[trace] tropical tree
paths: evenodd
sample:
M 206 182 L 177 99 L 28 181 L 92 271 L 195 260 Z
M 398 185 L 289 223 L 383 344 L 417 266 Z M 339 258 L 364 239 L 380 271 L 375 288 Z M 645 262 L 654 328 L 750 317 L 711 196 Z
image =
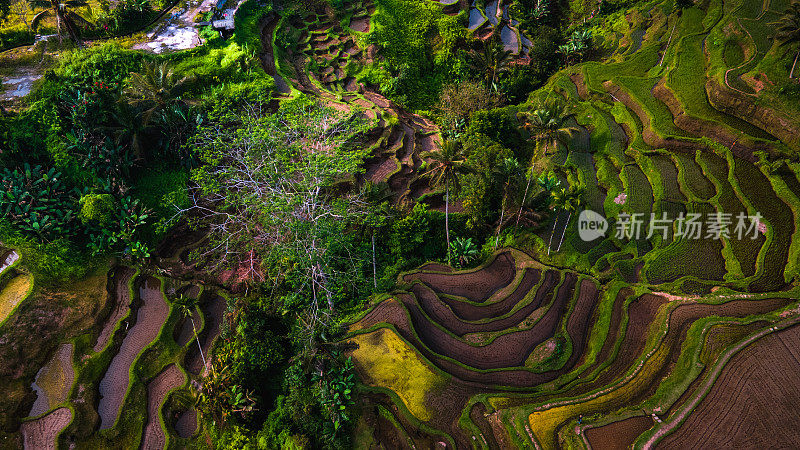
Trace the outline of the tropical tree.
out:
M 466 238 L 456 237 L 450 246 L 455 262 L 459 267 L 463 267 L 478 256 L 479 252 L 477 245 L 473 242 L 471 238 Z
M 33 31 L 29 20 L 28 21 L 29 5 L 28 0 L 0 0 L 0 23 L 3 23 L 4 14 L 4 10 L 10 7 L 9 10 L 13 10 L 14 14 L 18 19 L 20 21 L 25 24 L 27 30 L 31 32 Z
M 35 15 L 31 21 L 31 29 L 36 30 L 40 22 L 46 18 L 51 17 L 55 17 L 57 33 L 61 36 L 64 29 L 74 42 L 79 43 L 79 34 L 78 29 L 79 25 L 89 25 L 88 21 L 73 11 L 76 8 L 89 6 L 87 1 L 83 0 L 29 0 L 29 5 L 32 10 L 37 9 L 44 8 L 44 10 Z
M 325 324 L 335 311 L 335 302 L 341 294 L 337 287 L 347 285 L 360 274 L 357 265 L 343 262 L 345 255 L 352 255 L 352 244 L 347 237 L 348 227 L 364 214 L 364 203 L 355 195 L 340 195 L 335 187 L 346 175 L 354 172 L 363 162 L 363 153 L 346 144 L 366 130 L 365 122 L 353 114 L 346 114 L 302 97 L 283 103 L 275 114 L 264 115 L 252 110 L 238 112 L 229 124 L 209 124 L 200 129 L 191 142 L 205 164 L 193 171 L 192 178 L 198 185 L 198 190 L 192 192 L 189 206 L 180 212 L 209 224 L 209 238 L 200 255 L 206 260 L 211 271 L 235 268 L 242 283 L 266 281 L 267 275 L 282 279 L 293 292 L 291 297 L 295 307 L 307 306 L 309 339 Z M 268 263 L 273 271 L 265 273 L 263 269 Z
M 570 64 L 583 59 L 591 49 L 592 45 L 592 33 L 588 30 L 577 30 L 571 34 L 568 40 L 565 44 L 559 46 L 559 52 L 564 55 L 567 63 Z
M 217 423 L 224 426 L 228 418 L 232 416 L 243 419 L 256 410 L 256 401 L 252 392 L 245 389 L 240 385 L 235 383 L 230 365 L 226 363 L 225 355 L 218 354 L 215 363 L 209 366 L 208 374 L 203 379 L 198 398 L 198 407 L 202 414 L 206 414 Z
M 558 247 L 556 252 L 558 252 L 563 242 L 567 227 L 571 219 L 572 214 L 582 206 L 582 197 L 584 192 L 584 188 L 573 185 L 568 189 L 562 189 L 553 193 L 553 201 L 555 210 L 559 209 L 568 211 L 568 217 L 565 224 Z M 553 235 L 558 221 L 558 214 L 556 218 L 548 245 L 548 256 L 550 253 Z
M 797 46 L 800 42 L 800 1 L 794 1 L 787 9 L 784 14 L 775 24 L 777 26 L 775 38 L 779 43 L 779 47 Z M 793 78 L 794 73 L 800 53 L 800 49 L 798 49 L 793 62 L 789 77 Z
M 445 141 L 440 150 L 436 152 L 427 152 L 423 156 L 430 159 L 429 168 L 422 176 L 430 180 L 433 186 L 445 186 L 445 221 L 446 241 L 448 252 L 448 262 L 450 258 L 449 211 L 449 202 L 451 189 L 456 196 L 461 191 L 460 175 L 470 173 L 474 171 L 472 167 L 467 163 L 464 147 L 460 141 Z
M 157 113 L 164 112 L 177 105 L 187 105 L 180 95 L 192 80 L 190 77 L 177 78 L 173 68 L 168 62 L 157 63 L 153 62 L 144 62 L 141 72 L 131 72 L 127 81 L 127 85 L 123 91 L 130 105 L 138 110 L 143 125 L 147 126 Z
M 568 125 L 568 121 L 573 115 L 562 102 L 554 101 L 548 101 L 541 107 L 527 115 L 524 127 L 530 132 L 537 145 L 538 150 L 543 143 L 545 152 L 549 146 L 556 146 L 561 144 L 567 147 L 569 139 L 578 132 L 578 128 L 574 126 Z M 538 152 L 534 157 L 539 157 Z
M 174 302 L 180 314 L 184 318 L 189 318 L 193 328 L 194 335 L 204 367 L 208 367 L 206 361 L 201 344 L 200 343 L 194 318 L 194 313 L 197 309 L 197 299 L 193 297 L 181 294 L 179 298 Z
M 568 149 L 569 139 L 578 132 L 578 128 L 568 124 L 568 120 L 572 117 L 572 113 L 568 111 L 567 107 L 561 102 L 546 102 L 543 106 L 535 110 L 526 117 L 524 128 L 530 132 L 536 144 L 537 151 L 534 154 L 531 164 L 531 170 L 535 165 L 537 160 L 546 154 L 547 147 L 552 146 L 557 147 L 559 143 Z M 532 172 L 528 179 L 522 202 L 525 202 L 532 178 Z M 543 150 L 540 154 L 539 149 Z
M 508 70 L 511 60 L 511 51 L 506 50 L 500 42 L 496 39 L 487 39 L 483 44 L 481 50 L 470 50 L 467 55 L 468 60 L 472 69 L 479 73 L 484 74 L 487 85 L 496 90 L 497 84 L 497 78 L 499 74 Z
M 516 190 L 522 175 L 522 169 L 516 158 L 510 157 L 503 159 L 495 169 L 495 173 L 503 182 L 500 220 L 497 227 L 496 236 L 498 236 L 503 225 L 505 212 L 507 208 L 508 199 L 510 194 Z M 495 248 L 496 249 L 499 239 L 495 239 Z

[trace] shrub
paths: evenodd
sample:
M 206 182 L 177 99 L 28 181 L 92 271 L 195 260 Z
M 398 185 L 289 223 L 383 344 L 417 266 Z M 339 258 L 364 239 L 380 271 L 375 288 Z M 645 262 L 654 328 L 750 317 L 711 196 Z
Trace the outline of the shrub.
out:
M 479 249 L 475 243 L 474 244 L 471 238 L 466 238 L 456 237 L 450 245 L 452 254 L 458 267 L 464 267 L 474 260 L 479 256 Z
M 441 86 L 445 79 L 455 76 L 460 58 L 455 51 L 457 42 L 466 38 L 466 30 L 456 17 L 449 16 L 443 13 L 441 5 L 431 2 L 418 2 L 407 0 L 379 0 L 375 3 L 378 7 L 377 13 L 372 17 L 373 28 L 366 38 L 366 43 L 378 45 L 384 59 L 374 64 L 395 75 L 395 81 L 380 85 L 383 92 L 394 100 L 407 106 L 412 109 L 425 109 L 436 101 Z
M 0 32 L 0 50 L 10 49 L 11 48 L 22 45 L 29 45 L 34 42 L 35 34 L 22 24 L 16 26 L 3 28 Z
M 523 140 L 519 132 L 517 121 L 507 109 L 501 108 L 497 109 L 478 111 L 472 114 L 470 123 L 467 129 L 467 135 L 473 135 L 482 134 L 508 148 L 517 149 L 523 145 Z
M 474 81 L 463 81 L 459 83 L 449 83 L 442 90 L 436 108 L 441 116 L 441 121 L 444 129 L 452 134 L 457 130 L 459 123 L 466 123 L 473 113 L 480 110 L 494 108 L 500 105 L 501 99 L 492 92 L 482 83 Z
M 273 79 L 269 77 L 261 77 L 250 81 L 235 83 L 228 83 L 213 89 L 209 95 L 205 98 L 206 105 L 209 110 L 209 115 L 212 120 L 221 119 L 232 111 L 238 111 L 245 107 L 265 104 L 271 100 L 275 90 L 275 84 Z
M 39 165 L 32 167 L 26 162 L 22 169 L 4 169 L 2 173 L 2 190 L 0 190 L 0 210 L 5 218 L 17 229 L 27 236 L 34 237 L 49 241 L 72 235 L 76 232 L 74 210 L 76 205 L 73 197 L 66 186 L 61 181 L 61 175 L 53 169 L 45 171 Z
M 81 209 L 79 213 L 79 217 L 84 224 L 95 223 L 99 225 L 107 225 L 111 219 L 115 206 L 114 198 L 109 194 L 87 194 L 80 198 Z

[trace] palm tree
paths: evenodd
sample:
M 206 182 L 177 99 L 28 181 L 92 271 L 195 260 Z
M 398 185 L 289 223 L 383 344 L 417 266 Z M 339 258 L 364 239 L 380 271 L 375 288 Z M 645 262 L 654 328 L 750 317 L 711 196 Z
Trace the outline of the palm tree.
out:
M 31 9 L 45 8 L 44 10 L 35 15 L 31 21 L 31 28 L 36 30 L 40 22 L 47 17 L 54 17 L 56 20 L 56 25 L 57 33 L 61 36 L 63 30 L 65 30 L 74 42 L 79 43 L 78 24 L 89 24 L 89 22 L 72 10 L 79 7 L 87 7 L 89 3 L 84 0 L 29 0 L 29 5 Z
M 568 217 L 563 230 L 557 251 L 558 252 L 563 242 L 567 227 L 571 218 L 572 213 L 578 210 L 582 205 L 582 200 L 581 198 L 584 192 L 584 188 L 573 186 L 568 189 L 562 189 L 553 193 L 553 197 L 554 209 L 562 209 L 569 212 Z M 558 216 L 556 216 L 556 221 L 551 232 L 551 236 L 548 245 L 548 256 L 550 253 L 551 245 L 553 236 L 558 220 Z
M 483 42 L 482 50 L 470 50 L 467 55 L 471 68 L 477 72 L 485 74 L 487 85 L 496 88 L 497 75 L 508 70 L 511 59 L 512 52 L 505 49 L 502 44 L 495 39 L 489 39 Z
M 154 62 L 145 62 L 141 72 L 131 72 L 127 82 L 127 86 L 122 93 L 127 97 L 128 103 L 139 111 L 143 126 L 148 125 L 155 114 L 161 112 L 166 111 L 172 106 L 185 104 L 180 95 L 192 79 L 185 77 L 178 79 L 169 63 L 165 62 L 159 64 Z
M 566 123 L 573 116 L 562 102 L 546 102 L 541 108 L 537 109 L 527 116 L 524 128 L 532 133 L 532 137 L 535 141 L 537 150 L 540 148 L 544 148 L 544 152 L 541 156 L 538 151 L 534 153 L 533 159 L 531 163 L 531 170 L 538 159 L 545 154 L 548 146 L 553 145 L 557 147 L 559 143 L 568 149 L 569 140 L 579 129 Z M 532 177 L 532 172 L 528 179 L 522 202 L 524 203 L 527 197 Z
M 446 141 L 438 152 L 428 152 L 423 155 L 431 160 L 429 168 L 422 176 L 431 180 L 431 184 L 435 186 L 445 185 L 445 224 L 448 258 L 448 262 L 450 259 L 449 211 L 449 201 L 451 188 L 456 195 L 459 192 L 461 187 L 459 177 L 460 175 L 473 172 L 472 168 L 466 161 L 464 148 L 460 141 Z
M 208 367 L 204 356 L 202 347 L 200 343 L 194 319 L 194 313 L 197 309 L 197 299 L 181 294 L 179 298 L 175 302 L 176 305 L 182 317 L 190 319 L 192 324 L 194 334 L 204 367 Z
M 778 21 L 773 24 L 777 26 L 775 39 L 779 42 L 779 47 L 794 46 L 800 43 L 800 1 L 794 1 L 787 9 L 782 17 Z M 790 79 L 792 78 L 800 55 L 800 48 L 795 56 L 793 64 L 789 75 Z
M 509 194 L 516 188 L 520 180 L 520 175 L 522 174 L 521 167 L 517 160 L 511 156 L 503 159 L 499 165 L 495 170 L 500 179 L 504 180 L 503 185 L 503 193 L 501 205 L 501 215 L 496 232 L 495 249 L 496 251 L 500 231 L 503 225 L 503 220 Z

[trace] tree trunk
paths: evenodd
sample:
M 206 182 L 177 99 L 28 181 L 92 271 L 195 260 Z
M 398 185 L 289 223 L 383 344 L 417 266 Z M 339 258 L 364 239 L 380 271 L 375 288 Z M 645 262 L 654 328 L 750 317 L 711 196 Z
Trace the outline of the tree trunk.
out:
M 799 55 L 800 57 L 800 50 L 798 50 L 794 59 L 794 60 L 790 73 L 790 79 L 792 79 L 797 64 L 798 58 Z
M 661 66 L 664 60 L 667 51 L 668 51 L 671 41 L 676 24 L 677 26 L 677 21 L 673 26 L 672 30 L 669 37 L 668 42 L 660 61 L 658 65 Z
M 449 265 L 451 257 L 450 254 L 451 250 L 450 249 L 449 220 L 449 179 L 446 182 L 446 201 L 445 220 L 446 234 L 447 256 L 447 261 Z
M 564 227 L 564 230 L 561 237 L 558 248 L 557 248 L 556 252 L 560 251 L 561 246 L 563 243 L 563 242 L 568 225 L 571 218 L 571 212 L 570 210 L 567 221 Z
M 529 188 L 532 176 L 532 172 L 528 179 L 528 181 L 526 185 L 526 189 L 519 209 L 515 225 L 515 228 L 518 228 L 519 223 L 522 211 L 522 209 L 524 206 L 527 197 L 527 193 L 529 190 Z
M 203 353 L 203 350 L 199 340 L 199 337 L 197 333 L 195 323 L 193 319 L 192 315 L 189 315 L 190 319 L 192 323 L 194 333 L 198 347 L 204 367 L 207 367 L 207 363 Z
M 373 271 L 373 275 L 374 287 L 377 291 L 377 278 L 376 263 L 375 242 L 375 233 L 373 229 L 372 238 L 372 255 Z
M 551 235 L 548 244 L 548 256 L 550 253 L 552 241 L 552 240 L 556 226 L 558 222 L 558 215 L 556 215 L 556 220 L 553 225 L 553 229 L 551 231 Z
M 503 201 L 501 203 L 501 215 L 497 230 L 496 235 L 494 250 L 496 250 L 498 245 L 499 239 L 499 233 L 501 229 L 503 224 L 503 220 L 505 209 L 505 205 L 507 196 L 507 192 L 505 192 L 503 197 Z

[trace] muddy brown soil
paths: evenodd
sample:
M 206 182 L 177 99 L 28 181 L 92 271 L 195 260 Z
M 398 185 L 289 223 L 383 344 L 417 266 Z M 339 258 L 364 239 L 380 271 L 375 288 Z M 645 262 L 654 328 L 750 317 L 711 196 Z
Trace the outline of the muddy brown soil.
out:
M 585 434 L 593 450 L 627 450 L 639 435 L 653 426 L 654 422 L 651 416 L 636 416 L 599 427 L 586 429 Z
M 20 430 L 23 436 L 23 445 L 25 450 L 56 450 L 56 439 L 59 433 L 69 424 L 72 419 L 72 412 L 67 408 L 60 408 L 37 420 L 26 422 L 22 425 Z
M 432 319 L 456 335 L 461 336 L 470 333 L 485 333 L 502 331 L 518 325 L 535 310 L 543 305 L 544 300 L 549 298 L 560 278 L 558 272 L 548 271 L 545 276 L 544 280 L 527 304 L 512 314 L 495 320 L 479 322 L 465 322 L 453 314 L 446 305 L 456 304 L 454 300 L 439 297 L 428 288 L 422 285 L 414 285 L 411 291 L 421 307 L 426 311 Z M 517 289 L 513 294 L 521 302 L 531 291 L 523 292 Z M 493 316 L 477 316 L 476 320 Z M 514 304 L 506 305 L 502 302 L 497 302 L 513 308 Z M 428 311 L 436 311 L 433 317 Z
M 800 402 L 800 327 L 796 325 L 764 337 L 737 353 L 727 364 L 709 392 L 699 405 L 673 434 L 669 435 L 656 447 L 660 449 L 713 448 L 800 448 L 800 428 L 796 427 L 798 406 Z
M 192 408 L 181 414 L 175 424 L 175 429 L 179 436 L 186 439 L 191 438 L 196 432 L 198 427 L 197 418 L 197 413 L 196 409 Z
M 147 422 L 143 431 L 142 450 L 161 450 L 165 448 L 166 442 L 166 438 L 164 430 L 161 425 L 160 414 L 161 407 L 170 391 L 184 384 L 186 377 L 175 364 L 171 364 L 152 380 L 147 385 L 147 405 L 148 415 Z
M 204 316 L 205 324 L 200 335 L 200 340 L 203 353 L 207 358 L 212 347 L 221 330 L 222 322 L 227 305 L 225 299 L 219 295 L 215 295 L 205 303 L 201 305 L 201 310 Z M 191 373 L 195 375 L 199 375 L 203 369 L 203 362 L 199 350 L 196 345 L 191 347 L 185 358 L 185 368 Z
M 107 429 L 113 426 L 119 414 L 129 383 L 129 369 L 143 349 L 155 339 L 167 318 L 170 309 L 160 290 L 161 281 L 154 278 L 146 278 L 139 287 L 139 294 L 142 304 L 138 309 L 135 323 L 127 332 L 118 352 L 112 360 L 104 376 L 99 385 L 100 398 L 97 410 L 101 420 L 100 429 Z
M 624 397 L 610 398 L 600 406 L 595 404 L 589 410 L 584 410 L 582 414 L 591 414 L 612 411 L 625 405 L 636 405 L 654 395 L 663 378 L 671 373 L 677 362 L 682 350 L 682 344 L 689 329 L 696 320 L 713 315 L 724 317 L 744 317 L 750 315 L 762 314 L 782 308 L 790 303 L 790 299 L 766 299 L 764 300 L 733 300 L 720 305 L 702 304 L 692 303 L 681 305 L 672 311 L 669 318 L 668 331 L 660 345 L 667 353 L 669 357 L 647 375 L 647 380 L 640 380 L 639 389 Z M 613 363 L 598 379 L 602 382 L 593 382 L 570 391 L 561 398 L 571 396 L 579 392 L 584 393 L 597 388 L 608 385 L 613 380 L 621 377 L 630 368 L 631 363 L 625 366 L 615 368 Z M 619 352 L 617 359 L 625 357 L 625 353 Z
M 516 289 L 509 295 L 499 301 L 477 305 L 456 300 L 446 296 L 441 296 L 441 302 L 444 302 L 453 312 L 457 316 L 462 320 L 469 321 L 474 321 L 499 317 L 508 313 L 528 295 L 537 285 L 541 280 L 541 271 L 534 269 L 525 269 L 522 279 Z M 540 305 L 536 304 L 532 304 L 524 310 L 516 314 L 518 319 L 515 323 L 518 323 L 531 312 Z M 558 276 L 558 272 L 548 271 L 546 277 L 553 278 Z M 544 286 L 550 283 L 543 283 Z M 512 323 L 515 319 L 510 320 Z
M 497 337 L 489 344 L 482 346 L 474 346 L 457 339 L 435 326 L 430 325 L 430 319 L 408 295 L 400 297 L 410 312 L 413 326 L 422 341 L 434 352 L 454 359 L 467 366 L 478 369 L 493 369 L 522 366 L 530 352 L 539 344 L 552 336 L 570 298 L 575 285 L 575 276 L 570 274 L 556 294 L 552 304 L 547 311 L 530 329 L 504 334 Z M 446 327 L 456 324 L 441 324 Z
M 515 262 L 510 253 L 499 253 L 488 266 L 474 272 L 447 274 L 416 272 L 404 276 L 403 281 L 410 283 L 418 279 L 438 293 L 444 293 L 450 295 L 462 297 L 474 302 L 482 302 L 488 299 L 493 293 L 511 283 L 515 276 Z
M 130 293 L 128 284 L 135 271 L 135 270 L 129 267 L 121 266 L 115 269 L 112 277 L 113 289 L 111 310 L 103 325 L 93 350 L 98 353 L 105 348 L 111 338 L 116 325 L 129 311 L 131 302 Z

